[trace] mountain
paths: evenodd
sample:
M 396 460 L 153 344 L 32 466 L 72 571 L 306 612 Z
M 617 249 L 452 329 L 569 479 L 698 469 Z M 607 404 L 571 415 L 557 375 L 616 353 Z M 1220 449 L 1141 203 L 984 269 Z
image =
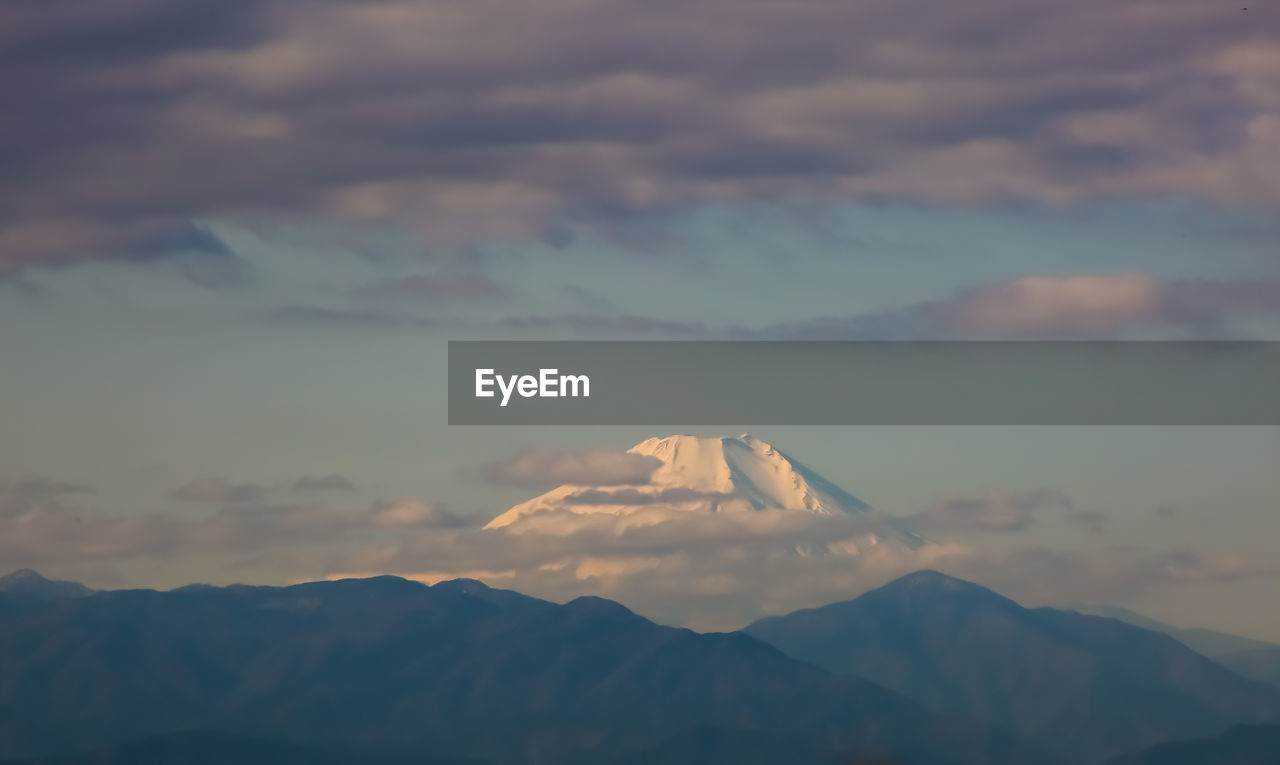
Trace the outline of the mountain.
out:
M 1051 609 L 1028 609 L 983 587 L 927 570 L 909 575 L 853 600 L 761 620 L 744 630 L 791 655 L 832 671 L 862 677 L 900 692 L 934 709 L 963 711 L 1026 738 L 1041 741 L 1062 756 L 1090 762 L 1140 749 L 1168 738 L 1215 734 L 1236 723 L 1280 721 L 1280 691 L 1239 677 L 1168 636 L 1110 619 Z
M 1203 628 L 1179 628 L 1119 606 L 1089 604 L 1065 606 L 1063 610 L 1071 610 L 1086 614 L 1113 618 L 1145 629 L 1166 633 L 1199 653 L 1214 659 L 1228 655 L 1249 651 L 1273 649 L 1280 650 L 1280 646 L 1267 642 Z
M 1280 687 L 1280 647 L 1263 647 L 1265 648 L 1250 649 L 1228 653 L 1215 657 L 1219 663 L 1246 677 Z
M 605 520 L 625 525 L 646 525 L 695 513 L 723 513 L 728 515 L 764 511 L 789 511 L 827 518 L 855 518 L 865 522 L 858 534 L 842 541 L 839 551 L 854 552 L 862 546 L 889 543 L 915 549 L 925 541 L 904 525 L 873 510 L 866 503 L 764 441 L 746 434 L 734 438 L 679 436 L 649 439 L 629 449 L 627 453 L 652 458 L 656 467 L 648 483 L 614 486 L 564 485 L 514 507 L 493 519 L 485 528 L 515 531 L 534 529 L 544 533 L 570 533 L 579 528 L 584 519 Z
M 883 755 L 863 755 L 826 751 L 802 735 L 768 734 L 726 730 L 709 726 L 701 726 L 680 733 L 656 747 L 644 751 L 629 753 L 617 759 L 615 765 L 668 765 L 672 763 L 697 763 L 722 762 L 737 765 L 777 765 L 781 763 L 802 762 L 812 765 L 892 765 L 899 760 Z
M 402 757 L 344 752 L 330 752 L 268 739 L 197 731 L 167 734 L 97 749 L 83 753 L 19 761 L 15 760 L 2 761 L 0 765 L 173 765 L 178 762 L 184 765 L 486 765 L 485 761 L 468 758 L 418 756 Z
M 1247 678 L 1280 687 L 1280 645 L 1203 628 L 1181 628 L 1172 626 L 1122 607 L 1090 604 L 1070 606 L 1070 610 L 1088 614 L 1109 617 L 1150 630 L 1168 634 L 1194 650 L 1210 658 L 1219 664 Z
M 42 601 L 66 598 L 79 598 L 92 594 L 93 590 L 79 583 L 67 581 L 52 581 L 29 569 L 22 569 L 0 578 L 0 593 L 12 600 L 31 600 Z
M 168 592 L 141 590 L 100 592 L 86 598 L 51 601 L 0 618 L 0 758 L 18 759 L 92 750 L 184 730 L 204 730 L 331 751 L 471 756 L 506 763 L 595 763 L 686 743 L 685 731 L 714 728 L 725 743 L 761 738 L 805 743 L 788 762 L 825 762 L 832 753 L 859 759 L 884 755 L 908 765 L 1051 762 L 1053 758 L 1005 733 L 954 715 L 932 712 L 870 681 L 826 673 L 742 633 L 702 634 L 655 624 L 610 601 L 587 597 L 560 605 L 462 580 L 428 586 L 390 576 L 279 587 L 207 587 Z
M 1122 756 L 1108 761 L 1107 765 L 1280 765 L 1280 726 L 1237 726 L 1215 737 L 1162 743 L 1138 754 Z

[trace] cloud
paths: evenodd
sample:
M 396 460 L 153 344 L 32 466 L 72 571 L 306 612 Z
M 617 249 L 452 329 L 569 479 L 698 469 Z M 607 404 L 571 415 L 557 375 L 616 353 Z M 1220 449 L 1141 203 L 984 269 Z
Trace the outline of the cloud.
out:
M 355 485 L 350 479 L 335 473 L 325 475 L 303 476 L 295 481 L 293 488 L 300 491 L 335 492 L 350 492 L 355 490 Z
M 978 553 L 953 561 L 948 573 L 982 582 L 997 590 L 1033 603 L 1126 602 L 1145 594 L 1162 590 L 1178 591 L 1190 584 L 1225 584 L 1247 578 L 1277 576 L 1280 567 L 1273 562 L 1226 552 L 1200 552 L 1184 549 L 1145 552 L 1129 550 L 1110 555 L 1067 551 L 1041 546 L 1032 546 L 1001 553 Z
M 18 516 L 0 520 L 0 556 L 28 567 L 87 560 L 176 559 L 212 554 L 247 554 L 279 547 L 332 540 L 347 527 L 343 519 L 322 508 L 307 505 L 273 506 L 227 505 L 206 516 L 190 519 L 171 513 L 117 515 L 60 506 L 38 506 Z
M 704 334 L 707 330 L 700 324 L 649 316 L 606 314 L 560 314 L 554 315 L 511 316 L 498 319 L 496 324 L 499 329 L 514 331 L 542 332 L 570 330 L 595 333 L 661 335 L 659 336 Z
M 1225 553 L 1206 555 L 1185 548 L 1157 554 L 1143 563 L 1152 575 L 1169 577 L 1173 580 L 1191 582 L 1218 581 L 1231 581 L 1259 576 L 1268 576 L 1280 573 L 1280 565 L 1273 561 L 1262 561 L 1235 554 Z
M 1066 520 L 1081 527 L 1091 534 L 1106 534 L 1110 529 L 1110 518 L 1107 514 L 1097 510 L 1077 509 L 1070 512 L 1064 516 Z
M 515 533 L 467 527 L 445 507 L 420 497 L 380 503 L 361 509 L 335 509 L 312 503 L 221 505 L 207 514 L 175 513 L 112 514 L 61 505 L 55 497 L 83 493 L 80 486 L 32 482 L 18 494 L 46 498 L 0 514 L 0 558 L 18 567 L 100 566 L 145 561 L 154 566 L 208 556 L 233 563 L 239 576 L 286 565 L 300 579 L 390 573 L 433 581 L 466 575 L 556 601 L 590 593 L 615 598 L 653 618 L 703 629 L 733 629 L 759 616 L 851 598 L 910 571 L 932 568 L 984 584 L 1027 603 L 1120 602 L 1154 591 L 1280 575 L 1274 562 L 1221 551 L 1177 549 L 1148 552 L 1132 549 L 1071 552 L 1041 546 L 996 550 L 933 542 L 914 549 L 865 542 L 876 527 L 857 516 L 832 517 L 791 511 L 669 514 L 649 525 L 620 525 L 611 516 L 593 515 L 570 534 Z M 1046 506 L 1054 501 L 1052 491 L 1037 499 L 1029 493 L 1020 500 L 1023 506 Z M 6 484 L 0 503 L 13 494 L 12 484 Z
M 939 500 L 925 510 L 907 517 L 908 522 L 922 534 L 957 532 L 996 532 L 1022 530 L 1033 522 L 1033 514 L 1042 509 L 1071 508 L 1070 498 L 1060 492 L 1049 490 L 1032 491 L 1012 494 L 1003 490 L 993 489 L 980 497 L 952 497 Z M 1088 511 L 1076 511 L 1076 515 Z
M 212 503 L 225 503 L 246 502 L 258 499 L 266 493 L 266 488 L 253 484 L 237 484 L 220 477 L 207 477 L 190 481 L 174 491 L 171 496 L 176 499 L 193 502 Z
M 476 299 L 491 299 L 505 294 L 502 286 L 484 274 L 472 272 L 441 272 L 429 275 L 417 274 L 388 278 L 356 290 L 358 294 L 378 298 L 403 298 L 425 300 Z
M 0 481 L 0 488 L 10 494 L 18 496 L 47 498 L 65 494 L 94 494 L 94 489 L 86 485 L 39 476 L 35 476 L 7 482 Z
M 961 332 L 999 336 L 1030 334 L 1082 333 L 1087 334 L 1114 332 L 1117 327 L 1148 320 L 1159 313 L 1162 296 L 1161 284 L 1153 278 L 1137 275 L 1112 277 L 1088 276 L 1058 277 L 1026 277 L 969 290 L 937 306 L 938 318 L 943 325 Z
M 950 547 L 934 545 L 920 551 L 868 544 L 857 555 L 850 554 L 854 540 L 865 540 L 876 524 L 855 516 L 835 517 L 789 511 L 762 511 L 741 513 L 672 513 L 651 524 L 628 525 L 611 516 L 595 514 L 581 518 L 582 523 L 571 533 L 543 534 L 527 528 L 520 533 L 478 529 L 403 537 L 394 544 L 365 547 L 334 563 L 330 574 L 390 572 L 430 581 L 466 575 L 552 599 L 569 599 L 585 593 L 618 597 L 630 606 L 683 623 L 715 623 L 717 627 L 740 626 L 745 614 L 760 614 L 761 602 L 789 591 L 792 604 L 815 590 L 814 572 L 825 582 L 817 590 L 836 585 L 843 587 L 932 564 Z M 836 554 L 808 553 L 831 543 Z
M 168 253 L 182 277 L 194 285 L 210 290 L 224 290 L 240 288 L 249 285 L 252 280 L 252 269 L 247 262 L 229 251 L 222 253 L 198 253 L 178 254 Z
M 538 236 L 640 210 L 777 197 L 899 199 L 951 204 L 1170 194 L 1273 207 L 1280 203 L 1280 181 L 1270 169 L 1280 148 L 1278 22 L 1273 14 L 1251 14 L 1198 0 L 1087 1 L 1032 11 L 1012 0 L 927 4 L 906 15 L 898 7 L 800 0 L 781 7 L 706 0 L 664 6 L 662 14 L 623 0 L 557 0 L 517 7 L 496 0 L 450 3 L 387 0 L 314 4 L 293 0 L 192 0 L 179 12 L 166 0 L 62 0 L 55 4 L 6 3 L 0 10 L 0 91 L 11 108 L 0 133 L 0 263 L 9 271 L 94 257 L 117 257 L 179 237 L 192 219 L 316 219 L 398 223 L 438 242 Z
M 652 456 L 602 450 L 569 451 L 540 447 L 524 450 L 501 462 L 489 466 L 484 472 L 486 479 L 498 485 L 528 488 L 548 488 L 563 484 L 603 486 L 647 484 L 655 470 L 663 463 Z
M 391 502 L 378 502 L 371 508 L 370 513 L 372 524 L 380 527 L 407 528 L 456 527 L 465 525 L 461 519 L 439 504 L 419 499 L 410 499 Z
M 742 325 L 714 326 L 657 316 L 611 313 L 585 314 L 537 314 L 490 319 L 432 318 L 397 310 L 296 305 L 274 308 L 264 315 L 270 321 L 322 327 L 412 329 L 449 328 L 529 334 L 570 332 L 588 334 L 649 336 L 658 338 L 806 340 L 1075 339 L 1164 339 L 1170 336 L 1194 339 L 1237 339 L 1243 336 L 1238 325 L 1251 318 L 1280 317 L 1280 282 L 1272 279 L 1163 279 L 1147 274 L 1108 275 L 1078 274 L 1062 276 L 1024 276 L 964 288 L 945 296 L 882 311 L 844 316 L 826 316 L 759 327 Z M 394 279 L 362 290 L 360 294 L 412 294 L 416 288 Z M 422 288 L 424 297 L 435 288 Z
M 296 304 L 272 308 L 262 313 L 261 317 L 268 322 L 310 327 L 369 330 L 373 329 L 408 330 L 436 329 L 446 327 L 458 330 L 498 331 L 525 334 L 576 332 L 588 334 L 649 336 L 661 338 L 675 336 L 712 336 L 712 332 L 702 325 L 654 316 L 615 314 L 567 314 L 511 316 L 494 319 L 466 319 L 454 317 L 435 318 L 405 311 L 383 308 L 355 308 Z
M 844 316 L 827 316 L 760 327 L 743 325 L 715 326 L 657 316 L 610 313 L 588 314 L 540 314 L 473 319 L 436 319 L 396 310 L 290 305 L 266 313 L 268 320 L 313 326 L 409 329 L 450 327 L 513 333 L 574 333 L 717 339 L 858 340 L 936 339 L 1164 339 L 1168 336 L 1196 339 L 1229 339 L 1242 337 L 1239 325 L 1250 318 L 1280 317 L 1280 281 L 1264 278 L 1247 280 L 1163 279 L 1147 274 L 1108 275 L 1078 274 L 1062 276 L 1024 276 L 964 288 L 945 296 L 882 311 Z M 398 279 L 361 291 L 390 295 L 401 289 Z M 405 295 L 417 288 L 404 286 Z
M 466 524 L 442 505 L 419 499 L 375 503 L 365 509 L 337 509 L 311 502 L 268 504 L 244 498 L 260 492 L 233 491 L 237 486 L 201 480 L 190 493 L 204 502 L 220 503 L 214 511 L 202 514 L 163 512 L 112 514 L 89 508 L 73 507 L 57 501 L 57 496 L 80 488 L 40 492 L 0 488 L 0 559 L 31 567 L 93 561 L 180 561 L 203 555 L 261 562 L 280 560 L 282 555 L 313 561 L 345 546 L 383 543 L 390 534 L 446 532 Z
M 268 321 L 294 325 L 327 328 L 365 329 L 380 328 L 407 329 L 425 329 L 437 326 L 437 322 L 429 318 L 376 309 L 348 309 L 309 305 L 288 305 L 269 310 L 263 316 Z
M 1229 315 L 1257 313 L 1280 315 L 1280 283 L 1195 280 L 1162 281 L 1147 275 L 1117 276 L 1024 277 L 964 291 L 949 300 L 934 305 L 935 320 L 945 328 L 961 334 L 993 336 L 1115 336 L 1127 330 L 1159 326 L 1210 328 L 1220 325 Z
M 24 277 L 20 274 L 7 274 L 0 269 L 0 295 L 7 293 L 32 301 L 38 301 L 48 299 L 52 293 L 43 283 Z
M 93 494 L 94 490 L 88 486 L 44 477 L 28 477 L 12 481 L 0 481 L 0 519 L 18 517 L 39 509 L 49 507 L 60 508 L 65 495 L 78 495 Z
M 691 513 L 669 514 L 656 523 L 627 526 L 608 516 L 589 516 L 570 534 L 468 529 L 403 537 L 393 544 L 357 548 L 330 563 L 329 576 L 393 574 L 430 581 L 466 576 L 553 600 L 567 600 L 586 593 L 615 598 L 653 619 L 703 629 L 735 629 L 762 615 L 849 599 L 911 571 L 931 568 L 974 581 L 1032 605 L 1068 602 L 1121 602 L 1152 592 L 1181 588 L 1189 583 L 1218 584 L 1279 574 L 1274 563 L 1224 552 L 1109 550 L 1075 552 L 1042 546 L 989 549 L 951 543 L 928 543 L 916 549 L 871 544 L 842 546 L 840 540 L 859 540 L 871 529 L 863 519 L 823 517 L 786 511 L 730 514 Z M 807 552 L 824 546 L 832 551 L 826 555 Z
M 1144 274 L 1119 275 L 1026 276 L 963 289 L 950 296 L 883 312 L 845 317 L 829 317 L 777 326 L 757 333 L 746 329 L 734 330 L 739 335 L 757 334 L 771 337 L 881 339 L 910 338 L 979 338 L 1104 339 L 1168 330 L 1199 337 L 1232 335 L 1231 322 L 1249 316 L 1280 316 L 1280 282 L 1265 280 L 1238 281 L 1197 279 L 1167 280 Z

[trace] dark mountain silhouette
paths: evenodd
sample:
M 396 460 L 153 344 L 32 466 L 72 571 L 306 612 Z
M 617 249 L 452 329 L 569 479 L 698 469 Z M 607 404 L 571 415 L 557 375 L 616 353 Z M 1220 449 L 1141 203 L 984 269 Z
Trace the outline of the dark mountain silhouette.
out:
M 84 597 L 92 594 L 93 590 L 79 583 L 67 581 L 52 581 L 29 569 L 22 569 L 0 578 L 0 594 L 10 601 L 45 601 L 66 598 Z
M 1137 754 L 1122 756 L 1108 761 L 1107 765 L 1280 765 L 1280 726 L 1257 725 L 1253 726 L 1237 726 L 1217 736 L 1204 739 L 1168 742 L 1154 746 Z
M 418 756 L 388 756 L 355 754 L 344 752 L 328 752 L 279 741 L 207 732 L 184 732 L 158 736 L 83 753 L 19 761 L 2 761 L 1 765 L 486 765 L 485 761 L 469 758 Z
M 282 587 L 185 588 L 179 592 L 109 591 L 0 613 L 0 757 L 18 758 L 87 750 L 176 731 L 203 730 L 296 743 L 324 751 L 457 754 L 504 762 L 594 763 L 679 742 L 679 734 L 699 726 L 805 741 L 810 752 L 891 755 L 904 764 L 1050 762 L 1051 758 L 1002 732 L 958 716 L 935 713 L 865 680 L 828 674 L 742 633 L 706 634 L 659 626 L 610 601 L 584 597 L 561 606 L 465 580 L 429 586 L 388 576 Z
M 898 765 L 908 759 L 874 753 L 842 752 L 822 751 L 804 736 L 755 733 L 729 730 L 707 726 L 702 726 L 679 733 L 659 746 L 645 751 L 629 753 L 617 759 L 614 765 L 668 765 L 674 763 L 732 763 L 736 765 L 779 765 L 785 763 L 804 763 L 808 765 Z
M 875 681 L 936 709 L 962 711 L 1027 738 L 1043 741 L 1064 757 L 1094 761 L 1177 737 L 1215 734 L 1236 723 L 1280 721 L 1280 692 L 1229 672 L 1170 637 L 1111 619 L 1049 609 L 1027 609 L 985 588 L 935 572 L 916 572 L 853 600 L 758 621 L 744 630 L 791 655 L 829 670 Z

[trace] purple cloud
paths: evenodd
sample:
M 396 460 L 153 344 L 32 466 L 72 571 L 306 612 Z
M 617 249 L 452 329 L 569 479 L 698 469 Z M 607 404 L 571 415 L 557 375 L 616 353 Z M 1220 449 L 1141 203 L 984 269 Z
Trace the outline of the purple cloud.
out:
M 191 247 L 190 219 L 393 221 L 440 242 L 551 235 L 564 223 L 694 203 L 801 196 L 831 199 L 897 199 L 953 204 L 1179 193 L 1272 208 L 1280 203 L 1280 175 L 1270 172 L 1280 145 L 1276 76 L 1280 71 L 1280 17 L 1196 0 L 1091 1 L 1032 8 L 1012 0 L 875 5 L 800 0 L 780 6 L 700 0 L 653 9 L 621 0 L 581 3 L 302 2 L 298 0 L 191 0 L 179 11 L 163 0 L 55 0 L 0 5 L 0 94 L 11 106 L 0 132 L 0 273 L 94 257 L 124 257 L 149 248 Z

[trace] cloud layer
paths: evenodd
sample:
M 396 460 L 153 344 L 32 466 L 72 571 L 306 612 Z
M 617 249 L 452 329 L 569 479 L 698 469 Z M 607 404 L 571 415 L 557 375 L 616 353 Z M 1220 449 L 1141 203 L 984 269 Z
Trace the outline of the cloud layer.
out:
M 654 471 L 662 465 L 661 461 L 651 456 L 603 450 L 562 450 L 540 447 L 522 451 L 503 461 L 490 465 L 484 472 L 484 476 L 494 484 L 533 489 L 548 488 L 564 484 L 598 486 L 635 485 L 648 483 Z
M 187 222 L 216 216 L 250 221 L 286 217 L 395 222 L 430 235 L 433 242 L 539 235 L 555 239 L 566 223 L 687 203 L 797 195 L 820 198 L 911 199 L 951 204 L 1030 199 L 1057 201 L 1102 195 L 1193 194 L 1231 203 L 1280 206 L 1280 72 L 1280 15 L 1197 0 L 1092 1 L 1033 7 L 1009 0 L 957 4 L 931 0 L 886 5 L 798 0 L 784 6 L 711 0 L 640 5 L 622 0 L 549 0 L 535 4 L 390 0 L 195 0 L 178 9 L 163 0 L 53 0 L 0 6 L 0 94 L 12 107 L 0 131 L 0 263 L 7 271 L 94 256 L 140 257 L 172 250 L 214 251 L 219 245 Z
M 962 532 L 1014 531 L 1023 529 L 1033 522 L 1033 513 L 1041 510 L 1071 508 L 1071 501 L 1061 492 L 1045 490 L 1013 494 L 993 488 L 980 497 L 952 497 L 938 500 L 927 509 L 908 517 L 913 527 L 926 535 Z
M 1059 276 L 1026 276 L 968 287 L 940 299 L 924 301 L 889 311 L 843 317 L 827 317 L 775 326 L 762 331 L 740 328 L 734 334 L 786 338 L 917 339 L 973 338 L 1104 339 L 1146 337 L 1164 332 L 1184 337 L 1221 338 L 1239 335 L 1235 325 L 1243 318 L 1280 316 L 1280 282 L 1265 280 L 1162 279 L 1148 274 L 1107 275 L 1083 274 Z
M 244 502 L 260 498 L 266 493 L 266 488 L 253 484 L 238 484 L 219 477 L 207 477 L 190 481 L 173 491 L 172 498 L 192 502 L 217 503 L 227 503 Z
M 477 529 L 438 503 L 416 497 L 343 508 L 308 502 L 283 503 L 231 502 L 196 513 L 109 514 L 71 503 L 94 495 L 85 487 L 41 478 L 0 484 L 0 559 L 10 566 L 91 572 L 108 565 L 138 560 L 160 567 L 203 557 L 221 560 L 237 578 L 285 565 L 300 579 L 391 573 L 429 581 L 468 576 L 543 597 L 565 600 L 584 594 L 606 595 L 661 620 L 704 628 L 737 628 L 757 616 L 849 598 L 907 572 L 931 567 L 986 584 L 1028 602 L 1119 602 L 1155 590 L 1280 574 L 1274 562 L 1183 548 L 1126 551 L 1121 555 L 1075 552 L 1037 546 L 993 549 L 936 541 L 915 549 L 863 543 L 877 529 L 864 518 L 827 516 L 791 511 L 739 513 L 670 513 L 650 525 L 619 524 L 612 517 L 594 516 L 568 534 Z M 977 500 L 945 500 L 923 513 L 930 519 L 942 513 L 961 518 L 968 529 L 1018 528 L 1022 513 L 1074 512 L 1064 496 L 1044 491 Z

